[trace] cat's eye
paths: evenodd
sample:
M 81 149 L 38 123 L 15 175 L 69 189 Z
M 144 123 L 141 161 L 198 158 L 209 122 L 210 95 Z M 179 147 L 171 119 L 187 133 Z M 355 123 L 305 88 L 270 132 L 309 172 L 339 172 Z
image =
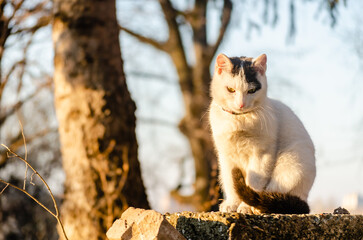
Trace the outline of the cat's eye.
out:
M 235 91 L 235 89 L 230 87 L 227 87 L 227 89 L 230 93 L 234 93 Z
M 252 94 L 256 92 L 258 90 L 255 88 L 251 88 L 253 89 L 249 89 L 247 93 L 250 94 Z

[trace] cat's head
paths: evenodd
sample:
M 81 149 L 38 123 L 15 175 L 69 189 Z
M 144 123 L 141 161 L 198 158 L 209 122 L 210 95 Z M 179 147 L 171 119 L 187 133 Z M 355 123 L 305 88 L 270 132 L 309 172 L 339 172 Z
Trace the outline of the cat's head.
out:
M 211 96 L 214 102 L 221 106 L 225 110 L 235 114 L 241 114 L 252 111 L 262 104 L 266 98 L 267 87 L 266 74 L 265 76 L 267 65 L 266 66 L 267 58 L 265 54 L 263 54 L 256 58 L 238 57 L 232 57 L 230 58 L 223 54 L 219 54 L 217 57 L 213 77 L 211 84 Z

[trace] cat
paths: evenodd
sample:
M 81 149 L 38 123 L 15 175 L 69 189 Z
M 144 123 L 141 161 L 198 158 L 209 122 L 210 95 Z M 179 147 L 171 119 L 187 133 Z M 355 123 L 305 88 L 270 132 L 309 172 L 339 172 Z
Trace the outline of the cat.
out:
M 232 174 L 232 170 L 236 167 L 240 170 L 246 185 L 252 190 L 258 193 L 266 192 L 294 196 L 306 203 L 308 196 L 316 175 L 315 152 L 313 143 L 302 123 L 289 107 L 279 101 L 267 98 L 267 80 L 266 76 L 267 62 L 267 56 L 263 54 L 256 58 L 240 57 L 228 57 L 223 54 L 219 54 L 216 59 L 214 72 L 210 88 L 211 102 L 209 112 L 209 119 L 215 147 L 217 152 L 220 174 L 220 180 L 225 198 L 219 208 L 221 212 L 257 213 L 261 212 L 252 201 L 242 200 L 236 189 Z M 266 212 L 273 212 L 273 209 L 262 209 Z M 283 198 L 280 198 L 283 206 Z

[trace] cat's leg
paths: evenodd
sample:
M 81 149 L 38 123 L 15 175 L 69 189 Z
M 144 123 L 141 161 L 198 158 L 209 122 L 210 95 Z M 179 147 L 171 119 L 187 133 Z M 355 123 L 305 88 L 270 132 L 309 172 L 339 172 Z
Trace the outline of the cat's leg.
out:
M 222 212 L 233 212 L 237 211 L 238 206 L 240 205 L 241 201 L 234 188 L 234 185 L 232 175 L 232 170 L 235 165 L 230 159 L 224 158 L 220 156 L 219 158 L 220 176 L 220 180 L 224 194 L 224 198 L 225 198 L 221 204 L 220 203 L 219 210 Z
M 275 166 L 275 160 L 273 155 L 268 153 L 264 153 L 266 154 L 256 155 L 255 157 L 251 158 L 250 159 L 246 173 L 246 184 L 252 188 L 256 191 L 263 191 L 267 185 L 271 177 L 271 175 Z
M 276 164 L 269 183 L 266 188 L 267 191 L 272 192 L 290 193 L 291 194 L 299 197 L 303 200 L 307 200 L 308 194 L 312 186 L 313 182 L 315 178 L 315 165 L 314 163 L 315 159 L 313 155 L 304 155 L 303 153 L 296 151 L 287 151 L 280 154 L 277 159 Z
M 263 191 L 268 183 L 270 179 L 274 166 L 274 160 L 271 154 L 264 154 L 254 158 L 250 158 L 246 173 L 246 184 L 252 188 L 256 191 Z M 248 214 L 260 214 L 259 210 L 254 208 L 243 202 L 238 206 L 237 212 Z

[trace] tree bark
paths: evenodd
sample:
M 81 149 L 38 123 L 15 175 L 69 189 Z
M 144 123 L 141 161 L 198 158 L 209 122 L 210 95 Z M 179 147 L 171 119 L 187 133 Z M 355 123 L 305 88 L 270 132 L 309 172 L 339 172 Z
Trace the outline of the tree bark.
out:
M 54 0 L 54 11 L 53 38 L 55 53 L 54 59 L 55 103 L 58 119 L 64 170 L 66 174 L 65 193 L 61 213 L 65 229 L 70 239 L 105 239 L 105 233 L 115 219 L 129 206 L 144 208 L 149 208 L 141 175 L 137 154 L 138 147 L 135 132 L 135 104 L 131 98 L 126 85 L 119 43 L 119 30 L 116 17 L 115 0 L 100 1 L 96 0 Z

